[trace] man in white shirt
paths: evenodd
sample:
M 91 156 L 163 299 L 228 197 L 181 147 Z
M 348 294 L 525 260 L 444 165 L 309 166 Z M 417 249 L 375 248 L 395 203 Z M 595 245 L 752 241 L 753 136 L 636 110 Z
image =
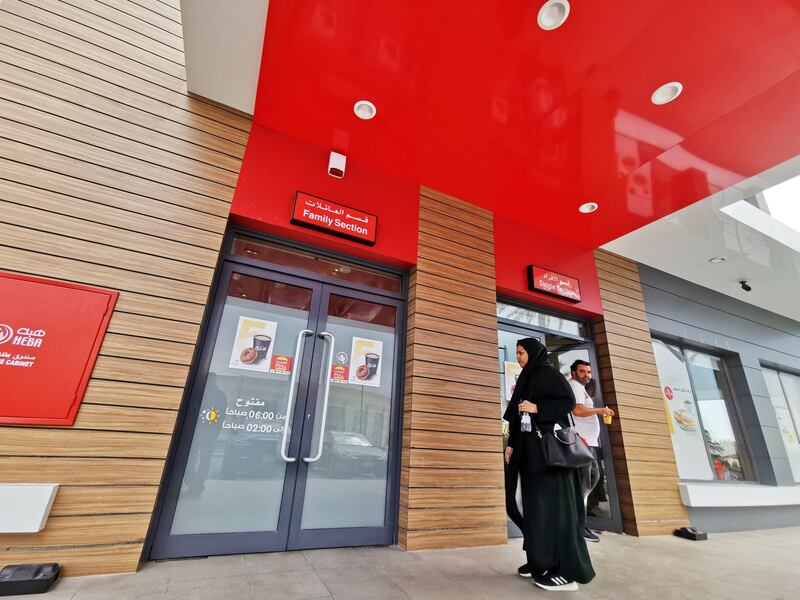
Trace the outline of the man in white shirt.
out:
M 614 411 L 607 407 L 595 408 L 593 399 L 587 392 L 585 387 L 592 378 L 591 364 L 582 360 L 576 360 L 570 365 L 571 377 L 569 382 L 576 400 L 576 405 L 572 412 L 578 434 L 586 441 L 595 458 L 594 462 L 580 473 L 584 494 L 584 503 L 586 508 L 586 501 L 593 488 L 599 483 L 600 475 L 597 459 L 597 449 L 599 445 L 600 427 L 599 416 L 614 415 Z M 585 540 L 593 542 L 599 542 L 599 537 L 586 526 L 584 534 Z

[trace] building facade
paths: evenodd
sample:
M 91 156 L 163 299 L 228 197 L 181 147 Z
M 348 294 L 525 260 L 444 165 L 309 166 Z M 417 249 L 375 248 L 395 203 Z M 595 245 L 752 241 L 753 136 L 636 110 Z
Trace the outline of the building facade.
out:
M 659 375 L 671 418 L 671 435 L 681 479 L 681 494 L 693 524 L 709 532 L 787 526 L 800 522 L 797 500 L 800 400 L 798 396 L 798 323 L 644 266 L 640 273 Z
M 0 425 L 0 491 L 17 494 L 8 514 L 23 514 L 26 484 L 58 484 L 53 504 L 44 506 L 40 529 L 0 531 L 0 564 L 60 561 L 67 575 L 134 571 L 143 560 L 326 547 L 397 544 L 408 550 L 502 544 L 515 532 L 506 519 L 503 486 L 503 410 L 514 381 L 516 339 L 536 336 L 550 349 L 552 364 L 567 374 L 573 359 L 591 362 L 597 383 L 594 401 L 618 414 L 599 438 L 604 477 L 590 521 L 595 528 L 637 535 L 667 534 L 690 523 L 711 531 L 798 523 L 799 327 L 795 321 L 749 307 L 557 232 L 533 216 L 514 217 L 353 159 L 342 180 L 328 174 L 329 149 L 286 134 L 253 117 L 195 94 L 187 84 L 181 9 L 178 1 L 61 3 L 49 8 L 8 0 L 0 5 L 3 57 L 0 61 L 0 272 L 111 290 L 120 293 L 73 425 Z

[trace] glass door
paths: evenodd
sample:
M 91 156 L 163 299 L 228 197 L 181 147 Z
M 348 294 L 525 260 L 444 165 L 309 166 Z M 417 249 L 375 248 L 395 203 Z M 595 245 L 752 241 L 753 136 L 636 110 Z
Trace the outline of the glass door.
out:
M 322 362 L 323 368 L 315 375 L 318 389 L 323 390 L 309 405 L 305 418 L 315 424 L 305 430 L 301 450 L 303 458 L 297 485 L 297 499 L 293 514 L 288 548 L 292 549 L 391 543 L 394 534 L 393 509 L 395 486 L 390 474 L 394 472 L 391 449 L 396 446 L 396 433 L 392 426 L 393 406 L 398 380 L 399 321 L 402 302 L 326 285 L 323 291 L 320 325 L 329 337 L 332 347 Z
M 398 332 L 402 301 L 235 263 L 225 264 L 194 383 L 150 557 L 162 558 L 348 545 L 390 544 L 394 534 L 396 483 L 391 475 L 396 469 L 394 419 L 400 337 Z
M 228 263 L 223 272 L 179 442 L 166 499 L 154 541 L 151 558 L 160 558 L 285 549 L 296 477 L 300 440 L 293 423 L 303 425 L 304 400 L 311 384 L 310 368 L 317 341 L 313 333 L 317 329 L 321 284 Z

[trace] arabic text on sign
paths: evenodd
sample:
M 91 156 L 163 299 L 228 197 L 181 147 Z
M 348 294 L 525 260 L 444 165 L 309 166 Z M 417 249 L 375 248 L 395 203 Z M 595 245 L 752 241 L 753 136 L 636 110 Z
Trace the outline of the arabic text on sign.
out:
M 238 417 L 242 418 L 258 420 L 281 420 L 285 418 L 285 416 L 273 411 L 240 410 L 227 408 L 226 411 L 226 416 Z

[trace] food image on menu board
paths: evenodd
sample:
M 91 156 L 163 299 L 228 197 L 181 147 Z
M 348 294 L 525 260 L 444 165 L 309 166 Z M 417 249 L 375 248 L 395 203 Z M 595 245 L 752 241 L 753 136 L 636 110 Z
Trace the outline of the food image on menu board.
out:
M 679 427 L 685 431 L 693 431 L 697 430 L 697 421 L 693 414 L 684 409 L 679 409 L 673 413 L 674 418 Z
M 229 364 L 229 368 L 266 372 L 270 371 L 277 327 L 277 322 L 264 320 L 240 315 Z
M 352 341 L 351 357 L 348 383 L 374 387 L 379 387 L 381 378 L 382 349 L 383 345 L 382 341 L 354 337 Z

